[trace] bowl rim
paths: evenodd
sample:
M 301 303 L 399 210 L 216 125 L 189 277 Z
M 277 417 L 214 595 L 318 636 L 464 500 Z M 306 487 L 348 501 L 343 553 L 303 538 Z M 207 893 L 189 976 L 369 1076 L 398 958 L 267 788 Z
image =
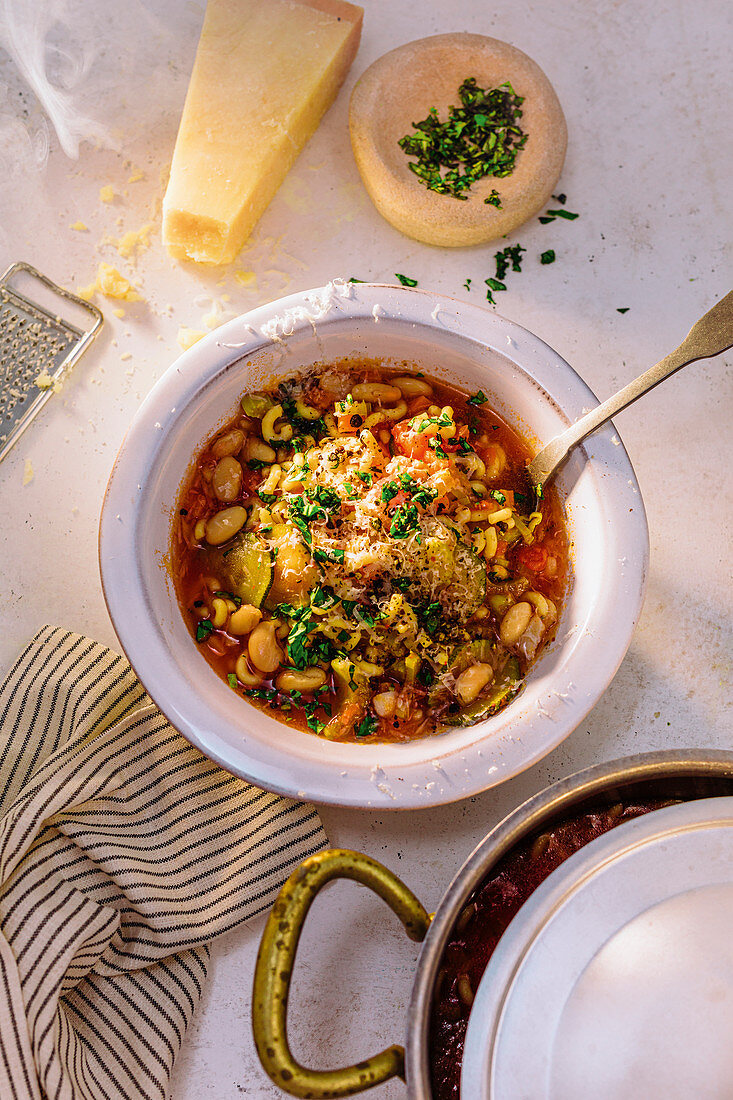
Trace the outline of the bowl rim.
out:
M 425 750 L 418 761 L 403 760 L 395 767 L 380 764 L 380 748 L 393 761 L 392 745 L 352 746 L 357 752 L 345 773 L 342 761 L 316 760 L 306 769 L 285 775 L 276 762 L 259 759 L 245 745 L 235 752 L 214 723 L 208 726 L 194 689 L 185 682 L 167 683 L 170 660 L 161 641 L 141 643 L 140 621 L 149 611 L 144 580 L 137 561 L 139 505 L 144 496 L 145 480 L 175 423 L 170 421 L 233 366 L 315 326 L 316 320 L 326 325 L 392 319 L 425 333 L 446 329 L 512 361 L 539 386 L 565 417 L 575 417 L 599 402 L 587 385 L 562 357 L 532 332 L 488 309 L 422 289 L 335 280 L 324 287 L 294 294 L 257 308 L 213 331 L 174 361 L 145 398 L 126 433 L 112 469 L 103 502 L 99 530 L 99 560 L 104 600 L 122 648 L 147 692 L 172 725 L 207 756 L 226 769 L 259 786 L 293 798 L 363 809 L 419 809 L 468 798 L 533 766 L 572 732 L 602 695 L 623 660 L 641 611 L 648 567 L 648 532 L 643 502 L 630 461 L 612 423 L 596 432 L 593 456 L 581 445 L 588 469 L 616 474 L 619 496 L 607 494 L 613 538 L 623 538 L 625 558 L 614 579 L 625 588 L 623 601 L 606 602 L 605 613 L 613 622 L 613 643 L 600 647 L 592 632 L 583 632 L 583 645 L 595 648 L 596 662 L 590 662 L 586 653 L 582 690 L 568 681 L 565 702 L 551 726 L 516 761 L 487 769 L 479 743 L 447 751 L 439 736 L 423 739 Z M 505 741 L 513 741 L 510 727 L 497 722 L 498 714 L 492 721 L 492 739 L 501 729 Z M 542 383 L 559 371 L 564 383 L 560 395 Z M 260 712 L 251 707 L 249 731 Z

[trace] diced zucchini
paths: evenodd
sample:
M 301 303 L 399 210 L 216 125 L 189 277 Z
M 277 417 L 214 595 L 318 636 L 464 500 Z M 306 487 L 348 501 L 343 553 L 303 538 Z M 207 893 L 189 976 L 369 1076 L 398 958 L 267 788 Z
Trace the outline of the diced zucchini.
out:
M 249 394 L 245 394 L 241 399 L 241 406 L 245 414 L 256 419 L 262 419 L 270 408 L 274 407 L 274 400 L 269 394 L 256 392 Z
M 259 608 L 267 596 L 273 581 L 273 562 L 272 553 L 258 537 L 250 532 L 242 532 L 222 547 L 210 548 L 200 551 L 206 555 L 208 569 L 219 578 L 222 588 L 241 598 L 242 602 Z
M 441 538 L 430 536 L 425 539 L 425 552 L 426 566 L 429 571 L 436 591 L 442 589 L 450 583 L 455 571 L 455 548 L 453 543 L 446 538 Z
M 453 655 L 450 666 L 452 671 L 457 675 L 472 665 L 478 663 L 484 663 L 493 664 L 493 643 L 488 639 L 479 638 L 465 644 L 458 646 Z
M 405 668 L 406 672 L 405 679 L 405 684 L 414 684 L 421 664 L 421 658 L 419 654 L 415 652 L 410 652 L 405 659 Z

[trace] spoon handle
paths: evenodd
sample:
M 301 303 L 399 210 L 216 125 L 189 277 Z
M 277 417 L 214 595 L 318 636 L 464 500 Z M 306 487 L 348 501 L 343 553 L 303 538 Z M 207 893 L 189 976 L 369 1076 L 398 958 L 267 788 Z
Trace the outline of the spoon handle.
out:
M 733 291 L 731 291 L 695 323 L 682 343 L 658 363 L 580 419 L 546 445 L 527 467 L 533 485 L 541 487 L 551 478 L 574 446 L 607 421 L 681 368 L 696 360 L 713 357 L 733 346 Z

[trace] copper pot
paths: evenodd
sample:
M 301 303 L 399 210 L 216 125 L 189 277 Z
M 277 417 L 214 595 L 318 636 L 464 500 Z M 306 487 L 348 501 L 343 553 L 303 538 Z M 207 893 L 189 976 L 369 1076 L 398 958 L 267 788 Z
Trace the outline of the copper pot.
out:
M 645 753 L 594 766 L 555 783 L 521 805 L 487 834 L 455 875 L 432 918 L 400 878 L 368 856 L 345 850 L 329 850 L 309 858 L 292 874 L 279 895 L 267 923 L 258 954 L 253 991 L 253 1029 L 258 1052 L 264 1068 L 273 1081 L 293 1096 L 315 1098 L 350 1096 L 397 1076 L 405 1079 L 410 1100 L 432 1100 L 428 1045 L 429 1022 L 437 977 L 445 947 L 470 896 L 515 845 L 545 831 L 585 807 L 615 804 L 625 799 L 678 799 L 684 801 L 733 795 L 733 751 L 682 750 Z M 287 999 L 297 944 L 307 911 L 316 894 L 326 882 L 339 877 L 350 878 L 376 891 L 399 916 L 409 937 L 423 942 L 408 1012 L 405 1048 L 395 1045 L 360 1063 L 339 1070 L 315 1071 L 297 1064 L 289 1049 L 286 1028 Z

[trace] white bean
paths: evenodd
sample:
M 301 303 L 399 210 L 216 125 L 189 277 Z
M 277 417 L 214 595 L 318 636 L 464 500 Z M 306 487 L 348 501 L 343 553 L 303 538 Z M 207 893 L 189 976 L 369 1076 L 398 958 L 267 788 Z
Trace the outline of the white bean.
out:
M 238 609 L 231 614 L 228 629 L 231 634 L 238 636 L 249 634 L 262 619 L 262 612 L 257 608 L 249 604 L 242 604 Z
M 245 524 L 247 517 L 247 510 L 241 506 L 232 506 L 216 513 L 206 521 L 206 540 L 211 545 L 221 545 L 236 534 Z
M 290 669 L 285 670 L 279 674 L 275 681 L 278 689 L 284 692 L 314 692 L 326 682 L 326 672 L 320 668 L 315 666 L 301 671 Z
M 241 450 L 244 442 L 244 433 L 237 429 L 232 429 L 221 436 L 214 442 L 211 449 L 214 457 L 218 459 L 235 455 Z
M 231 502 L 239 496 L 241 490 L 243 473 L 241 465 L 233 456 L 224 456 L 217 464 L 214 470 L 211 484 L 215 494 L 220 501 Z
M 262 677 L 252 672 L 249 668 L 246 653 L 242 653 L 237 660 L 235 667 L 235 674 L 240 682 L 246 686 L 251 687 L 256 687 L 262 683 Z
M 428 396 L 432 394 L 432 386 L 428 383 L 421 379 L 406 377 L 393 378 L 394 385 L 399 388 L 402 394 L 407 397 L 422 396 Z
M 374 709 L 378 717 L 387 718 L 394 716 L 396 710 L 398 697 L 396 692 L 392 690 L 388 690 L 375 695 L 372 700 Z
M 473 701 L 483 689 L 493 678 L 493 670 L 490 664 L 478 663 L 473 665 L 460 674 L 456 680 L 455 691 L 462 703 L 466 704 Z
M 250 659 L 257 669 L 267 673 L 274 672 L 282 662 L 283 654 L 277 643 L 275 632 L 276 628 L 276 623 L 270 619 L 258 624 L 250 634 L 248 642 L 248 651 Z
M 500 639 L 503 645 L 507 646 L 514 645 L 520 638 L 528 626 L 533 614 L 533 608 L 530 603 L 522 601 L 515 604 L 503 617 L 500 628 Z
M 276 456 L 276 451 L 265 443 L 253 437 L 249 437 L 244 448 L 244 454 L 247 459 L 262 462 L 269 464 L 275 462 Z

